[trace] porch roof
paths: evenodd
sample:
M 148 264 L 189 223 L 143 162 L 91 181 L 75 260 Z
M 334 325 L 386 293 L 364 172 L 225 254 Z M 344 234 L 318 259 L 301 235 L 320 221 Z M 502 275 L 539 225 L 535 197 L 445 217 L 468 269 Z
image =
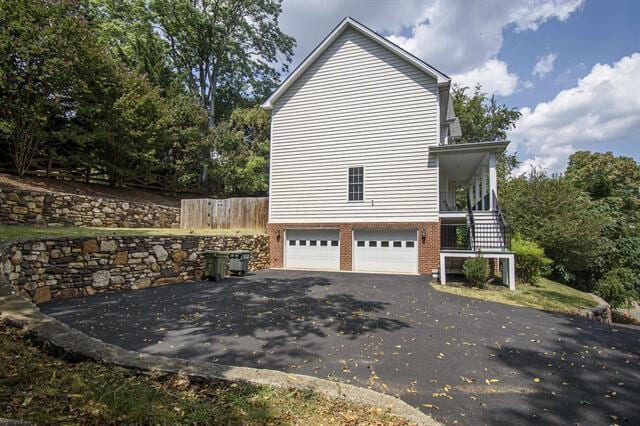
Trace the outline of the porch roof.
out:
M 502 141 L 491 141 L 471 143 L 463 143 L 440 145 L 435 145 L 429 146 L 429 153 L 442 153 L 475 152 L 495 152 L 500 153 L 505 151 L 510 142 L 511 141 L 506 140 Z

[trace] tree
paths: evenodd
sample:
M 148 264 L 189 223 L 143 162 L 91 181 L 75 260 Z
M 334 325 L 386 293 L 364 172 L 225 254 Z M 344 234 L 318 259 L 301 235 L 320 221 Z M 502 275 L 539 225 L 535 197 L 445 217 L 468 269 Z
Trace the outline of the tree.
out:
M 7 147 L 17 172 L 22 175 L 28 170 L 34 157 L 46 141 L 51 139 L 49 131 L 58 128 L 75 110 L 76 93 L 83 90 L 84 77 L 92 63 L 89 54 L 95 52 L 95 42 L 87 16 L 87 9 L 82 2 L 71 0 L 50 1 L 42 0 L 27 1 L 3 1 L 0 6 L 0 139 Z
M 462 132 L 462 143 L 472 143 L 505 140 L 508 131 L 514 129 L 521 114 L 517 109 L 498 104 L 494 96 L 489 97 L 483 91 L 479 83 L 471 96 L 466 93 L 470 88 L 454 85 L 451 94 L 455 113 L 459 120 Z M 516 154 L 500 154 L 497 163 L 497 172 L 500 186 L 506 180 L 518 163 Z
M 501 205 L 508 221 L 516 232 L 540 245 L 546 254 L 554 261 L 552 269 L 555 278 L 583 289 L 590 290 L 594 283 L 592 272 L 593 261 L 602 253 L 602 231 L 609 222 L 608 218 L 599 211 L 586 193 L 575 187 L 569 179 L 563 177 L 551 178 L 542 172 L 533 170 L 529 175 L 508 180 L 501 189 L 502 196 Z
M 488 97 L 486 93 L 482 92 L 482 87 L 478 84 L 474 90 L 473 95 L 469 96 L 467 92 L 470 88 L 456 85 L 452 87 L 452 95 L 454 110 L 460 122 L 464 142 L 471 143 L 477 142 L 505 140 L 507 136 L 507 131 L 511 130 L 515 127 L 517 120 L 521 117 L 521 113 L 515 108 L 509 108 L 505 105 L 498 105 L 494 96 Z
M 611 271 L 623 270 L 635 277 L 630 282 L 640 283 L 640 165 L 632 158 L 615 156 L 611 152 L 601 153 L 594 153 L 587 151 L 579 151 L 570 156 L 565 176 L 574 186 L 588 193 L 598 214 L 608 219 L 601 233 L 600 254 L 593 259 L 591 270 L 594 279 L 600 282 L 601 290 L 605 285 L 613 291 L 616 274 L 612 275 Z M 637 289 L 638 298 L 640 298 L 640 286 L 630 286 Z M 623 286 L 630 284 L 623 282 Z
M 281 0 L 153 0 L 151 9 L 156 13 L 158 25 L 169 44 L 172 62 L 182 76 L 191 91 L 208 111 L 208 127 L 214 128 L 217 106 L 217 96 L 221 83 L 234 86 L 247 95 L 266 92 L 265 87 L 273 88 L 279 79 L 279 73 L 273 68 L 273 64 L 283 60 L 283 72 L 287 69 L 286 63 L 290 62 L 295 41 L 280 30 L 278 20 L 281 10 Z
M 108 51 L 111 57 L 120 62 L 128 68 L 146 76 L 150 82 L 161 89 L 165 97 L 179 96 L 184 93 L 181 80 L 173 68 L 170 58 L 168 45 L 154 29 L 154 14 L 150 9 L 146 0 L 91 0 L 92 12 L 95 17 L 99 41 Z
M 610 197 L 640 197 L 640 165 L 632 157 L 614 156 L 612 152 L 601 153 L 586 151 L 578 151 L 570 156 L 566 172 L 566 176 L 579 188 L 589 193 L 592 198 L 599 199 Z
M 212 137 L 213 158 L 209 164 L 210 179 L 214 193 L 227 196 L 250 195 L 264 195 L 268 192 L 269 140 L 270 118 L 269 113 L 257 107 L 249 109 L 236 109 L 228 120 L 217 125 L 213 132 Z
M 129 70 L 116 63 L 105 61 L 102 71 L 91 84 L 90 94 L 82 99 L 73 121 L 74 125 L 78 130 L 77 139 L 84 152 L 90 153 L 91 159 L 86 163 L 105 169 L 111 186 L 122 185 L 127 179 L 147 176 L 159 166 L 163 155 L 171 149 L 169 136 L 171 119 L 171 112 L 167 101 L 162 97 L 158 88 L 150 83 L 145 76 Z

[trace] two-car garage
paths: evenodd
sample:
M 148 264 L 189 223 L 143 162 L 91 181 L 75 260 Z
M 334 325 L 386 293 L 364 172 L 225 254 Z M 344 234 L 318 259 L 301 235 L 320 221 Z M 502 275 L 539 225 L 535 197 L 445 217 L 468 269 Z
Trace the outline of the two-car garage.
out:
M 387 229 L 383 230 L 361 229 L 352 231 L 352 249 L 351 258 L 353 271 L 362 272 L 397 273 L 418 274 L 418 252 L 417 229 Z M 294 269 L 305 269 L 335 271 L 340 270 L 340 231 L 336 229 L 287 229 L 285 233 L 284 260 L 284 267 Z

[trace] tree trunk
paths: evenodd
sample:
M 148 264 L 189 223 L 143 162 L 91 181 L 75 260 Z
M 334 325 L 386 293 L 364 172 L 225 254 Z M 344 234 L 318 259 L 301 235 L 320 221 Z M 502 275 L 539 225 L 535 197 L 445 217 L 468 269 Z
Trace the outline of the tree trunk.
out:
M 219 70 L 218 69 L 218 65 L 216 64 L 213 69 L 210 78 L 209 86 L 209 90 L 210 94 L 208 115 L 208 128 L 212 130 L 215 126 L 215 105 L 217 90 L 217 79 Z

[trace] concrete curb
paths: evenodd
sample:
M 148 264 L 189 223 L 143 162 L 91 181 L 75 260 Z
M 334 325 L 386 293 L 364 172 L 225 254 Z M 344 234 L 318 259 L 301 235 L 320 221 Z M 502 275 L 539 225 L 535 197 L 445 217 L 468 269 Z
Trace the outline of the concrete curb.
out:
M 76 360 L 90 360 L 106 364 L 115 365 L 151 374 L 170 375 L 181 375 L 195 381 L 213 382 L 220 381 L 271 386 L 277 388 L 290 388 L 310 390 L 330 399 L 341 399 L 355 404 L 388 409 L 391 415 L 403 418 L 418 425 L 440 425 L 435 420 L 415 408 L 395 397 L 360 387 L 299 374 L 290 374 L 272 370 L 229 366 L 212 363 L 192 361 L 149 354 L 127 350 L 91 337 L 41 312 L 36 305 L 16 293 L 6 280 L 4 274 L 0 273 L 0 318 L 19 326 L 33 338 L 47 348 L 59 352 L 66 357 Z

